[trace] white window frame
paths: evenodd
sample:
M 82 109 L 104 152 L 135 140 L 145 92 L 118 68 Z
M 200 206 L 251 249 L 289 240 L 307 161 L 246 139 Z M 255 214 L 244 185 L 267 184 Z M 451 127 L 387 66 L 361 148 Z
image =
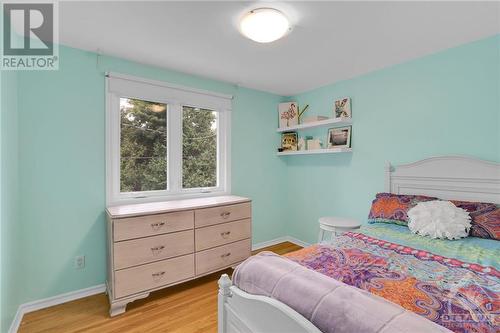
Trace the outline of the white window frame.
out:
M 230 153 L 232 96 L 180 86 L 161 81 L 150 80 L 117 73 L 106 73 L 106 198 L 108 206 L 116 205 L 212 196 L 229 194 L 231 190 Z M 167 190 L 120 193 L 120 101 L 122 97 L 139 99 L 154 102 L 167 104 Z M 183 106 L 197 107 L 217 111 L 217 187 L 182 189 L 182 111 Z

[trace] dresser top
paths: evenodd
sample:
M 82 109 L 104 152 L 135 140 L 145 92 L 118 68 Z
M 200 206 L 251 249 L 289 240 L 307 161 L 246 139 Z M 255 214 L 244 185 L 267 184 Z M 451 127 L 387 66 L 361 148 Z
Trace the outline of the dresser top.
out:
M 190 199 L 176 200 L 157 202 L 123 205 L 108 207 L 106 210 L 111 219 L 162 213 L 176 211 L 196 209 L 240 203 L 252 201 L 251 199 L 243 197 L 230 195 L 232 196 L 219 196 L 209 197 Z

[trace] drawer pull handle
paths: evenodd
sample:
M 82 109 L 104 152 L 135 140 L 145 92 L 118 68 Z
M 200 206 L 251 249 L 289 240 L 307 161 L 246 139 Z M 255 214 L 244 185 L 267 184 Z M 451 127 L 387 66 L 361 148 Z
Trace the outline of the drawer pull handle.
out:
M 225 211 L 227 212 L 223 212 L 219 215 L 224 219 L 227 219 L 230 215 L 232 213 Z
M 162 278 L 165 273 L 165 271 L 160 271 L 162 272 L 157 272 L 152 274 L 153 279 L 158 279 Z
M 163 227 L 166 223 L 167 222 L 160 222 L 156 223 L 152 223 L 151 225 L 152 229 L 156 231 L 157 230 L 158 230 Z
M 220 235 L 224 238 L 226 238 L 230 235 L 231 231 L 227 231 L 225 232 L 221 232 Z
M 222 258 L 226 258 L 230 256 L 231 254 L 231 252 L 227 252 L 229 253 L 222 254 L 221 257 Z
M 155 255 L 156 255 L 160 253 L 160 252 L 166 247 L 162 245 L 160 246 L 152 247 L 151 250 L 154 256 Z

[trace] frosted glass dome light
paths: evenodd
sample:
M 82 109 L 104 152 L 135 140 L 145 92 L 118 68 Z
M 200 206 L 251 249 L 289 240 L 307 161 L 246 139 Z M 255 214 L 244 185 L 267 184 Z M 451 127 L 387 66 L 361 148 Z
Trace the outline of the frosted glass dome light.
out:
M 259 8 L 251 11 L 242 18 L 240 22 L 240 30 L 243 35 L 252 40 L 261 43 L 267 43 L 272 42 L 281 38 L 291 29 L 289 21 L 285 15 L 281 11 L 271 8 Z

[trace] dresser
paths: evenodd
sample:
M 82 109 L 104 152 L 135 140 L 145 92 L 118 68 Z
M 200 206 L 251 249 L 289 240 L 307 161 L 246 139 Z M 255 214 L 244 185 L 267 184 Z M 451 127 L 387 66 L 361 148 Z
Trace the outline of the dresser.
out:
M 110 317 L 124 312 L 128 303 L 148 296 L 150 292 L 197 278 L 236 265 L 251 255 L 251 199 L 237 196 L 220 196 L 203 198 L 107 207 L 108 254 L 107 291 L 110 303 Z

